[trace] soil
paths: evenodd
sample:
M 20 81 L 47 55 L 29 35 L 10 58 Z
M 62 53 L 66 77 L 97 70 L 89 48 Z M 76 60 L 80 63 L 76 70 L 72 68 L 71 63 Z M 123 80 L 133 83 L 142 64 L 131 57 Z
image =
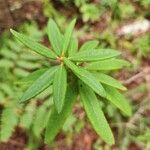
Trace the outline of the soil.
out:
M 18 26 L 22 24 L 26 21 L 30 21 L 35 20 L 39 25 L 40 26 L 44 25 L 46 22 L 46 17 L 44 17 L 42 9 L 42 3 L 39 1 L 26 1 L 24 0 L 20 2 L 21 1 L 15 0 L 0 0 L 0 7 L 1 11 L 0 16 L 0 33 L 1 33 L 10 29 Z

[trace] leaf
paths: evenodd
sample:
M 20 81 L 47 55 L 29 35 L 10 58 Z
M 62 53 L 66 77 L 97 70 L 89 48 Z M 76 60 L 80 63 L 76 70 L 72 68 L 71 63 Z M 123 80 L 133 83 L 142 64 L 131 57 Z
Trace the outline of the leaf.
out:
M 44 56 L 52 59 L 56 59 L 57 55 L 56 57 L 55 53 L 48 48 L 34 41 L 33 39 L 29 38 L 26 36 L 17 32 L 14 30 L 10 29 L 11 33 L 21 42 L 28 47 L 34 51 Z
M 56 109 L 58 112 L 59 113 L 60 113 L 63 107 L 64 103 L 65 96 L 66 92 L 67 84 L 67 73 L 65 67 L 62 65 L 60 65 L 54 76 L 53 87 L 53 99 Z
M 53 50 L 57 53 L 55 54 L 60 55 L 62 51 L 63 46 L 62 48 L 63 42 L 62 37 L 59 29 L 56 23 L 51 19 L 49 19 L 48 24 L 48 36 L 51 43 Z
M 3 49 L 2 47 L 0 54 L 1 52 L 1 56 L 2 54 L 4 58 L 13 59 L 11 60 L 16 60 L 17 59 L 17 55 L 14 51 L 10 51 L 9 49 L 4 47 Z
M 15 83 L 19 84 L 23 84 L 28 85 L 32 83 L 36 80 L 47 70 L 49 69 L 46 68 L 42 68 L 44 69 L 40 69 L 33 72 L 26 77 L 21 80 Z
M 80 97 L 86 112 L 89 119 L 93 127 L 100 137 L 107 143 L 111 145 L 114 144 L 114 138 L 108 123 L 101 108 L 97 98 L 94 92 L 86 85 L 82 82 L 79 82 L 79 87 Z
M 37 69 L 41 67 L 41 65 L 35 62 L 30 62 L 26 60 L 18 60 L 16 63 L 17 66 L 24 69 L 33 70 Z
M 49 116 L 49 114 L 47 110 L 47 107 L 44 105 L 40 106 L 36 111 L 35 120 L 34 118 L 33 127 L 33 131 L 36 137 L 39 137 L 44 128 L 46 127 Z
M 0 118 L 1 116 L 0 121 L 0 130 L 1 128 L 0 133 L 0 141 L 3 142 L 1 141 L 5 142 L 8 141 L 8 140 L 11 136 L 14 130 L 17 125 L 18 121 L 18 118 L 17 113 L 16 113 L 14 108 L 8 107 L 9 108 L 5 108 L 2 112 L 2 116 L 1 114 Z
M 129 66 L 130 64 L 130 63 L 124 60 L 120 59 L 109 59 L 107 60 L 106 60 L 95 62 L 90 63 L 85 66 L 86 69 L 91 70 L 112 70 L 119 69 L 125 66 Z
M 64 58 L 64 61 L 67 66 L 74 72 L 74 74 L 86 84 L 90 87 L 98 94 L 103 97 L 107 96 L 106 95 L 104 88 L 102 86 L 98 81 L 94 75 L 86 70 L 78 67 L 68 59 L 66 58 Z
M 21 100 L 19 101 L 23 102 L 28 100 L 32 98 L 37 95 L 49 86 L 50 86 L 50 85 L 53 81 L 53 76 L 57 68 L 58 67 L 53 67 L 49 69 L 43 74 L 34 82 L 33 83 L 25 92 L 21 98 Z
M 45 135 L 45 141 L 48 145 L 49 144 L 53 141 L 55 137 L 63 126 L 66 120 L 71 113 L 72 108 L 77 97 L 77 94 L 76 87 L 72 88 L 72 86 L 68 86 L 67 89 L 67 91 L 65 99 L 65 103 L 61 112 L 61 113 L 58 114 L 58 113 L 55 107 L 53 109 L 50 115 L 47 125 Z
M 92 41 L 85 42 L 81 47 L 79 50 L 80 51 L 90 50 L 94 49 L 98 46 L 99 42 L 100 41 L 94 40 L 90 40 Z
M 94 74 L 98 80 L 99 81 L 102 83 L 106 84 L 119 89 L 122 90 L 126 90 L 126 87 L 125 87 L 118 81 L 110 76 L 106 75 L 107 74 L 100 73 L 96 72 L 98 73 L 94 73 Z
M 112 103 L 118 108 L 125 114 L 128 116 L 131 116 L 132 114 L 132 109 L 129 103 L 128 104 L 128 100 L 119 92 L 115 88 L 105 85 L 104 86 L 104 87 L 106 91 L 107 95 L 106 99 L 107 99 Z
M 77 52 L 78 48 L 78 40 L 76 38 L 72 38 L 69 45 L 68 51 L 68 55 L 71 56 L 75 54 Z
M 16 76 L 21 77 L 25 77 L 30 74 L 29 73 L 28 71 L 21 68 L 14 68 L 13 72 Z
M 0 67 L 3 68 L 13 68 L 14 64 L 14 62 L 10 60 L 4 59 L 1 58 L 0 63 Z
M 94 50 L 91 50 L 81 51 L 77 53 L 75 54 L 77 55 L 72 56 L 69 58 L 70 60 L 83 62 L 84 61 L 97 61 L 106 59 L 115 57 L 121 54 L 120 53 L 120 52 L 110 49 L 98 49 Z
M 3 92 L 4 93 L 10 96 L 11 96 L 15 93 L 12 92 L 14 92 L 10 85 L 6 82 L 7 83 L 3 82 L 5 83 L 1 83 L 0 88 Z
M 41 93 L 36 97 L 36 99 L 40 99 L 44 100 L 49 99 L 49 102 L 53 104 L 53 100 L 51 96 L 53 92 L 52 85 L 51 85 L 47 88 Z
M 34 116 L 36 109 L 36 105 L 35 101 L 33 101 L 27 105 L 23 114 L 21 115 L 19 124 L 22 128 L 26 129 L 30 129 L 30 127 L 31 127 Z
M 64 35 L 64 39 L 63 50 L 64 55 L 68 49 L 68 47 L 72 37 L 72 33 L 76 22 L 76 19 L 73 19 L 67 28 L 67 29 Z

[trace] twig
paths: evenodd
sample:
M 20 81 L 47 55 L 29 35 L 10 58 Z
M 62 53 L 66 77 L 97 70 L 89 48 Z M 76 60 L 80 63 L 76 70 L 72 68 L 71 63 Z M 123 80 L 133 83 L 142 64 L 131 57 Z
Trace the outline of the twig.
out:
M 121 82 L 125 85 L 128 85 L 140 78 L 146 78 L 148 74 L 149 76 L 150 74 L 150 68 L 145 68 L 144 70 L 136 74 L 130 78 L 124 81 Z

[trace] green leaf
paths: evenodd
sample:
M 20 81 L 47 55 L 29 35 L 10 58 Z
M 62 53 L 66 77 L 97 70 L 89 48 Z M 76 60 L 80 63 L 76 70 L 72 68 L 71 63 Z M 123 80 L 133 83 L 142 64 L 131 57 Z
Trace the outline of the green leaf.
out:
M 49 69 L 43 74 L 34 82 L 33 83 L 25 92 L 21 98 L 21 100 L 19 101 L 23 102 L 28 100 L 32 98 L 37 95 L 49 86 L 53 81 L 53 77 L 55 72 L 57 68 L 58 67 L 53 67 Z
M 107 59 L 109 60 L 105 60 L 96 62 L 90 63 L 85 66 L 86 69 L 91 70 L 112 70 L 119 69 L 125 66 L 129 66 L 130 64 L 130 63 L 124 60 L 120 59 Z
M 72 38 L 69 45 L 68 51 L 68 55 L 71 56 L 75 54 L 78 50 L 78 40 L 76 38 Z
M 68 47 L 72 37 L 72 33 L 76 22 L 76 19 L 73 19 L 67 28 L 67 29 L 64 35 L 64 39 L 63 50 L 64 55 L 67 51 L 68 49 Z
M 18 84 L 23 84 L 28 85 L 32 83 L 36 80 L 47 70 L 49 69 L 46 68 L 42 68 L 44 69 L 40 69 L 33 72 L 26 77 L 21 80 L 15 83 Z
M 14 62 L 10 60 L 6 59 L 2 59 L 1 57 L 0 63 L 0 67 L 3 68 L 3 67 L 6 68 L 13 68 L 14 64 Z
M 94 40 L 90 40 L 92 41 L 85 42 L 81 47 L 79 50 L 79 51 L 92 50 L 96 48 L 98 46 L 99 42 L 100 41 Z
M 58 113 L 55 107 L 53 109 L 50 115 L 47 125 L 45 135 L 45 141 L 48 145 L 49 144 L 53 141 L 55 137 L 63 126 L 66 120 L 71 113 L 72 108 L 77 97 L 77 94 L 76 87 L 72 88 L 72 86 L 68 86 L 67 89 L 67 91 L 65 99 L 65 103 L 61 112 L 61 113 L 58 114 Z
M 63 43 L 63 42 L 61 34 L 59 29 L 56 23 L 51 19 L 49 19 L 48 24 L 48 36 L 51 43 L 53 50 L 57 53 L 55 54 L 60 55 L 62 51 L 63 45 L 62 47 Z
M 34 116 L 36 109 L 36 105 L 35 101 L 33 101 L 27 105 L 23 114 L 21 115 L 19 125 L 20 126 L 25 129 L 30 129 L 30 127 L 31 127 Z
M 14 70 L 13 71 L 16 76 L 21 77 L 27 77 L 25 76 L 29 75 L 29 71 L 25 70 L 21 68 L 14 68 Z
M 107 96 L 106 98 L 118 108 L 126 115 L 129 116 L 131 116 L 132 112 L 132 109 L 129 103 L 128 102 L 128 101 L 119 91 L 114 88 L 107 85 L 103 85 L 106 91 L 107 95 Z
M 33 70 L 40 68 L 42 66 L 38 63 L 34 62 L 30 62 L 26 60 L 18 60 L 16 63 L 17 66 L 24 69 Z
M 17 55 L 14 51 L 10 50 L 9 49 L 4 47 L 4 48 L 1 49 L 1 52 L 0 52 L 3 57 L 6 58 L 10 59 L 15 60 L 17 59 Z
M 53 99 L 56 109 L 58 112 L 59 113 L 60 113 L 63 107 L 64 103 L 65 96 L 66 92 L 67 84 L 67 73 L 65 67 L 62 65 L 61 64 L 56 72 L 55 72 L 53 84 Z
M 107 74 L 100 73 L 96 72 L 98 73 L 94 73 L 94 74 L 98 80 L 99 81 L 102 83 L 106 84 L 119 89 L 122 90 L 126 90 L 126 87 L 125 87 L 118 81 L 110 76 L 106 75 Z
M 35 98 L 44 100 L 49 99 L 50 102 L 53 103 L 53 100 L 51 96 L 53 92 L 52 85 L 51 85 L 47 88 Z M 50 99 L 49 98 L 50 98 Z
M 69 59 L 75 61 L 83 62 L 84 61 L 97 61 L 106 59 L 115 57 L 121 54 L 119 53 L 121 52 L 110 49 L 97 49 L 95 50 L 91 50 L 81 51 L 77 53 L 76 54 L 76 55 L 70 57 Z
M 11 33 L 21 42 L 28 47 L 34 51 L 44 56 L 52 59 L 56 59 L 57 55 L 56 57 L 55 53 L 48 48 L 34 41 L 33 39 L 29 38 L 26 36 L 15 31 L 11 29 L 10 28 Z
M 16 126 L 17 126 L 18 120 L 18 116 L 14 108 L 13 108 L 7 107 L 9 108 L 4 108 L 0 117 L 0 141 L 7 142 L 11 136 L 13 132 L 14 131 Z
M 103 97 L 107 96 L 106 95 L 104 88 L 102 86 L 98 81 L 94 75 L 86 70 L 78 67 L 68 59 L 66 58 L 64 58 L 64 61 L 67 66 L 74 72 L 74 74 L 86 84 L 90 87 L 98 94 Z
M 3 82 L 0 84 L 0 88 L 3 92 L 4 93 L 10 96 L 11 96 L 15 93 L 14 92 L 10 85 L 6 82 L 7 83 Z
M 82 82 L 79 82 L 79 89 L 81 100 L 82 102 L 88 117 L 91 123 L 95 130 L 105 142 L 111 145 L 114 144 L 114 138 L 108 123 L 101 108 L 97 98 L 94 92 L 86 85 Z
M 47 107 L 44 105 L 40 106 L 36 111 L 35 120 L 34 118 L 33 127 L 33 131 L 36 137 L 39 137 L 44 128 L 46 127 L 49 116 L 49 114 L 47 110 Z

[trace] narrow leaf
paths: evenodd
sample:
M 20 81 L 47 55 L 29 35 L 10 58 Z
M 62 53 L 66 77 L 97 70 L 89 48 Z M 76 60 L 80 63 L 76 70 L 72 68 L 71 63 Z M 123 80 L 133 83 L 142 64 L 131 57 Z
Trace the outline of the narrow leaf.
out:
M 124 60 L 120 59 L 107 59 L 109 60 L 105 60 L 96 62 L 90 63 L 85 66 L 86 69 L 91 70 L 112 70 L 119 69 L 125 66 L 129 66 L 130 64 L 130 63 Z
M 26 36 L 15 31 L 11 29 L 12 30 L 10 30 L 13 35 L 21 42 L 28 47 L 34 51 L 44 56 L 52 59 L 56 59 L 57 55 L 56 57 L 55 53 L 48 48 L 34 41 L 33 39 L 29 38 Z
M 54 76 L 53 87 L 53 98 L 56 109 L 58 112 L 59 113 L 60 113 L 63 107 L 64 103 L 65 96 L 66 92 L 67 84 L 67 75 L 65 67 L 62 65 L 60 65 Z
M 109 76 L 105 74 L 96 72 L 95 74 L 94 72 L 94 74 L 98 80 L 99 81 L 102 83 L 106 84 L 119 89 L 122 90 L 126 90 L 126 87 L 125 87 L 118 81 L 110 76 Z
M 21 80 L 17 82 L 15 82 L 16 84 L 27 85 L 31 84 L 32 83 L 36 80 L 47 70 L 49 69 L 44 68 L 42 69 L 40 69 L 33 72 L 26 77 Z
M 114 144 L 114 138 L 108 123 L 101 108 L 97 98 L 94 92 L 87 86 L 82 82 L 79 82 L 79 88 L 81 100 L 85 109 L 85 110 L 90 121 L 95 130 L 105 142 L 111 145 Z
M 33 83 L 27 90 L 23 95 L 24 96 L 22 96 L 20 101 L 23 102 L 28 100 L 32 98 L 37 95 L 49 86 L 53 81 L 53 76 L 55 72 L 57 67 L 54 67 L 49 69 L 43 74 L 34 82 Z
M 79 50 L 80 51 L 90 50 L 94 49 L 98 46 L 99 42 L 100 41 L 94 40 L 90 40 L 92 41 L 85 42 L 81 47 Z
M 78 48 L 78 40 L 76 38 L 72 38 L 69 45 L 68 51 L 68 55 L 71 56 L 75 54 L 77 52 Z
M 53 141 L 55 137 L 63 126 L 66 120 L 71 113 L 72 108 L 75 101 L 77 97 L 77 93 L 76 88 L 72 88 L 72 86 L 68 86 L 67 89 L 67 91 L 65 99 L 65 103 L 63 108 L 61 112 L 61 113 L 58 114 L 58 113 L 55 107 L 53 109 L 49 118 L 46 129 L 45 136 L 45 141 L 48 145 L 49 144 Z
M 69 59 L 73 60 L 74 61 L 81 61 L 79 62 L 86 61 L 95 61 L 102 60 L 115 57 L 121 54 L 119 53 L 121 52 L 110 49 L 95 49 L 97 50 L 92 50 L 80 51 L 77 53 L 76 54 L 76 55 L 70 57 Z
M 104 88 L 102 86 L 98 81 L 94 75 L 86 70 L 78 67 L 68 59 L 66 57 L 64 60 L 66 65 L 74 72 L 74 74 L 86 84 L 90 87 L 98 94 L 103 97 L 107 96 L 106 95 Z
M 107 85 L 104 85 L 105 91 L 106 89 L 107 96 L 106 98 L 117 107 L 125 114 L 128 116 L 131 116 L 132 112 L 132 109 L 129 103 L 128 102 L 128 101 L 119 91 L 114 88 Z
M 63 54 L 64 52 L 65 54 L 68 49 L 68 47 L 72 37 L 72 33 L 76 22 L 76 19 L 73 19 L 69 25 L 65 33 L 64 38 L 63 50 Z
M 62 37 L 59 29 L 56 23 L 51 19 L 48 21 L 48 36 L 52 46 L 53 50 L 55 51 L 57 55 L 60 55 L 63 47 L 62 48 L 63 42 Z

